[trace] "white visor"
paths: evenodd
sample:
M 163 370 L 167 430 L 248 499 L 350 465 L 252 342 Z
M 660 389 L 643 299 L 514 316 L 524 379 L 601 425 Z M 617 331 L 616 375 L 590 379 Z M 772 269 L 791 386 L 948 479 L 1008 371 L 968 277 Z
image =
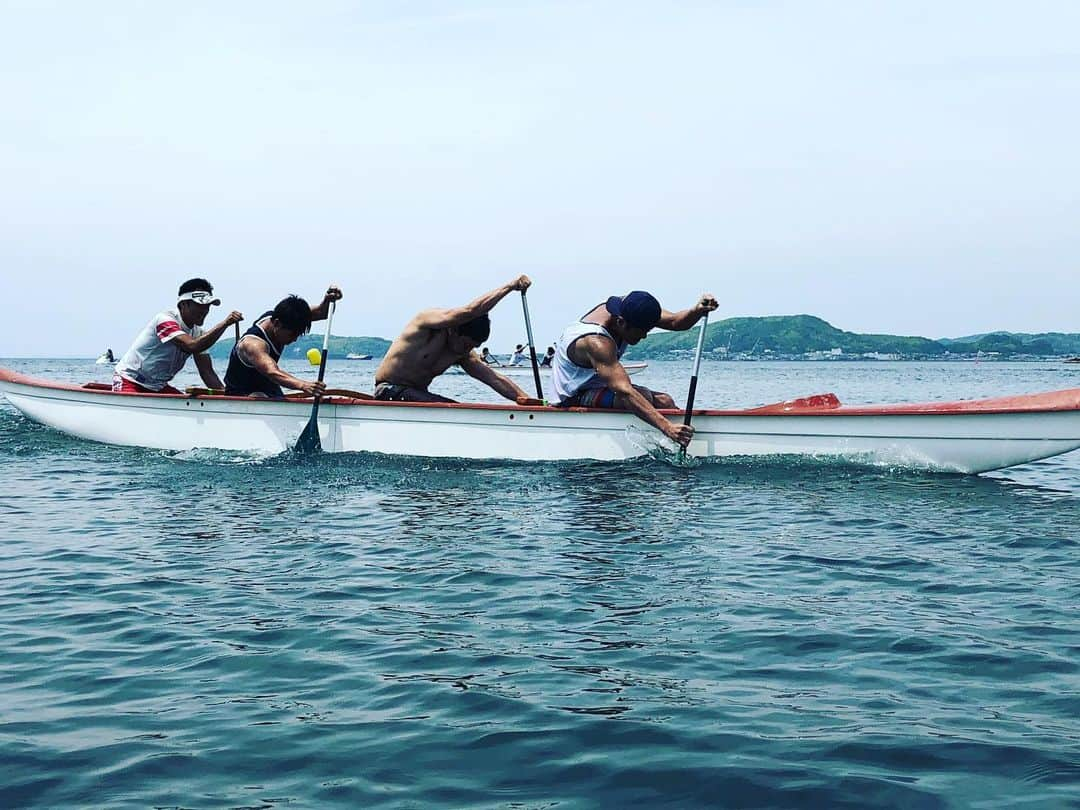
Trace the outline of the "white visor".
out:
M 201 305 L 220 305 L 220 299 L 216 298 L 212 292 L 201 290 L 197 290 L 181 294 L 178 299 L 178 303 L 188 300 Z

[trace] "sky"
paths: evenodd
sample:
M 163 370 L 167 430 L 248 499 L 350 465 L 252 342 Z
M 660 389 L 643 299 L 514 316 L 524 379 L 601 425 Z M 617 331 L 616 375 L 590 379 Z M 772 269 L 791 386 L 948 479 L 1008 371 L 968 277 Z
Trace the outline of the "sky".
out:
M 274 2 L 66 2 L 0 0 L 0 294 L 6 303 L 0 356 L 95 356 L 107 346 L 122 352 L 150 317 L 175 302 L 176 287 L 190 276 L 208 277 L 228 308 L 254 317 L 291 291 L 316 300 L 332 281 L 344 289 L 333 333 L 393 337 L 419 308 L 460 305 L 524 272 L 535 281 L 528 297 L 537 343 L 550 343 L 566 324 L 611 294 L 647 288 L 671 311 L 690 306 L 702 291 L 719 297 L 719 317 L 809 313 L 847 330 L 941 337 L 992 331 L 1080 331 L 1080 4 L 1073 1 L 769 0 L 734 2 Z M 491 347 L 499 353 L 525 338 L 519 297 L 510 297 L 494 310 Z

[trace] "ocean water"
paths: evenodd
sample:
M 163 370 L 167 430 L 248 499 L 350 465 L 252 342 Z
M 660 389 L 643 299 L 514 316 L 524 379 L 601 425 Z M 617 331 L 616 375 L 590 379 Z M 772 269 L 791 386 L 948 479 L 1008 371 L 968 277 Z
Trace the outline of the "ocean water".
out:
M 210 451 L 176 454 L 84 443 L 30 423 L 4 402 L 0 412 L 0 807 L 436 807 L 440 808 L 813 807 L 1080 807 L 1080 452 L 976 478 L 785 461 L 731 461 L 683 470 L 652 460 L 615 464 L 472 463 L 357 455 L 252 459 Z M 702 366 L 701 407 L 749 406 L 830 390 L 847 402 L 934 400 L 1080 387 L 1080 368 L 1050 363 L 709 363 Z M 8 360 L 3 365 L 58 380 L 108 379 L 109 370 L 84 361 Z M 689 363 L 654 363 L 634 380 L 684 397 Z M 374 363 L 339 363 L 327 372 L 331 385 L 370 390 Z M 468 378 L 447 376 L 438 389 L 454 397 L 492 400 Z

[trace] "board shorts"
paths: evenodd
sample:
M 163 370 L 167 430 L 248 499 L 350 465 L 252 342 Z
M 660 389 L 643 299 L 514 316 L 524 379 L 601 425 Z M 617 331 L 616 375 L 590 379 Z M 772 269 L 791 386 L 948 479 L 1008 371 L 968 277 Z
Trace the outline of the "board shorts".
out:
M 615 407 L 616 393 L 610 389 L 605 387 L 582 389 L 567 399 L 559 403 L 559 407 L 582 407 L 587 408 L 610 409 Z
M 583 389 L 562 402 L 558 403 L 558 407 L 579 407 L 599 409 L 618 409 L 616 392 L 606 387 L 592 387 Z M 634 388 L 655 406 L 655 396 L 653 391 L 642 386 L 635 385 Z
M 167 384 L 157 391 L 141 386 L 123 377 L 118 374 L 114 374 L 112 384 L 112 391 L 118 393 L 149 393 L 172 394 L 183 394 L 179 390 Z
M 407 386 L 383 382 L 376 385 L 374 399 L 382 401 L 418 402 L 435 403 L 453 403 L 457 401 L 436 394 Z

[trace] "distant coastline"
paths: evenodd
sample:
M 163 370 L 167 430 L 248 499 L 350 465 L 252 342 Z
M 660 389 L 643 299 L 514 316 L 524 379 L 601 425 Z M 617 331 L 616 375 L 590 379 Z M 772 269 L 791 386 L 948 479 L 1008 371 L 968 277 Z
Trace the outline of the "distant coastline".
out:
M 708 358 L 731 360 L 825 360 L 829 361 L 874 360 L 1062 360 L 1080 354 L 1080 334 L 1053 332 L 1036 334 L 997 332 L 954 338 L 933 339 L 924 337 L 857 333 L 840 330 L 822 319 L 811 315 L 732 318 L 709 324 L 703 348 Z M 674 359 L 692 356 L 697 340 L 697 329 L 686 332 L 667 332 L 654 334 L 626 354 L 634 359 Z
M 1000 331 L 954 338 L 931 339 L 927 337 L 853 333 L 842 330 L 813 315 L 793 315 L 731 318 L 709 324 L 704 345 L 705 356 L 712 360 L 862 361 L 961 360 L 1062 361 L 1080 356 L 1080 334 L 1053 332 L 1031 334 Z M 627 360 L 674 360 L 692 357 L 699 332 L 693 329 L 687 332 L 656 332 L 626 353 Z M 384 356 L 391 343 L 389 339 L 372 336 L 335 336 L 330 339 L 329 355 L 335 359 L 345 359 L 347 355 L 368 355 L 377 360 Z M 285 349 L 285 359 L 303 358 L 311 347 L 321 348 L 322 336 L 310 333 Z M 210 354 L 217 359 L 227 359 L 234 341 L 226 336 L 212 348 Z M 498 358 L 508 352 L 493 351 Z
M 368 355 L 377 358 L 384 357 L 392 341 L 379 337 L 363 336 L 359 337 L 333 336 L 329 340 L 328 357 L 344 360 L 347 354 Z M 310 348 L 322 348 L 323 337 L 321 334 L 309 334 L 303 336 L 294 343 L 286 347 L 283 353 L 284 359 L 304 357 Z M 228 357 L 234 345 L 234 340 L 227 336 L 221 339 L 210 351 L 211 356 L 217 359 L 224 359 Z

